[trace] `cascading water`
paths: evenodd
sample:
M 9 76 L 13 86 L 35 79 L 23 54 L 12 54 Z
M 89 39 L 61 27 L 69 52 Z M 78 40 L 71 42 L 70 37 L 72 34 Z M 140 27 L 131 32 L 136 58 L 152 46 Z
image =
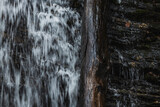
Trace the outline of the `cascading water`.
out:
M 67 5 L 70 3 L 65 0 L 0 0 L 0 62 L 0 105 L 3 107 L 66 107 L 64 106 L 74 107 L 77 105 L 77 101 L 80 72 L 79 64 L 78 63 L 81 40 L 80 32 L 81 22 L 79 13 L 72 9 Z

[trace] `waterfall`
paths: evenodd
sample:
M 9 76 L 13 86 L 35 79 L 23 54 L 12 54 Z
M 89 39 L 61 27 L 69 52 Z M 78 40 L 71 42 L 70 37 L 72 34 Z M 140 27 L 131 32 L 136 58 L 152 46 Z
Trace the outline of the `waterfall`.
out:
M 76 107 L 78 94 L 80 73 L 79 61 L 79 54 L 81 42 L 81 37 L 80 33 L 81 25 L 81 19 L 79 14 L 76 10 L 69 7 L 69 2 L 66 0 L 0 0 L 0 62 L 0 105 L 4 107 Z

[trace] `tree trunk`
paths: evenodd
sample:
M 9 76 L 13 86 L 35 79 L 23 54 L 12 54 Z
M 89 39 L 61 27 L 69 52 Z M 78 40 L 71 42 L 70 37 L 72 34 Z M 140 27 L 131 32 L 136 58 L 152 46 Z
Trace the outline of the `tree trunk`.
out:
M 82 82 L 83 94 L 84 92 L 83 99 L 82 97 L 84 104 L 82 104 L 86 107 L 102 107 L 104 106 L 105 92 L 104 94 L 106 87 L 106 73 L 108 64 L 107 37 L 106 33 L 107 21 L 107 16 L 106 18 L 107 12 L 107 7 L 108 3 L 107 0 L 86 0 L 85 3 L 85 10 L 83 20 L 83 24 L 82 33 L 83 31 L 82 38 L 82 73 L 81 77 L 83 81 Z

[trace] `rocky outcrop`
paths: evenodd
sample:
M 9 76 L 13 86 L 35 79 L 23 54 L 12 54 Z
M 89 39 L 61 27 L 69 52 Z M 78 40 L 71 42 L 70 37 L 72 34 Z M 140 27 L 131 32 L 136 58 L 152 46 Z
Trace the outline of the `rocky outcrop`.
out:
M 160 71 L 159 64 L 160 60 L 159 56 L 160 52 L 160 41 L 159 36 L 160 32 L 160 28 L 159 24 L 160 20 L 159 1 L 157 0 L 122 0 L 120 4 L 115 1 L 111 3 L 110 8 L 111 14 L 110 21 L 110 26 L 108 30 L 107 34 L 109 38 L 109 51 L 111 56 L 110 58 L 111 70 L 109 74 L 109 84 L 107 94 L 107 106 L 111 107 L 120 106 L 120 107 L 124 105 L 128 107 L 145 107 L 160 106 Z

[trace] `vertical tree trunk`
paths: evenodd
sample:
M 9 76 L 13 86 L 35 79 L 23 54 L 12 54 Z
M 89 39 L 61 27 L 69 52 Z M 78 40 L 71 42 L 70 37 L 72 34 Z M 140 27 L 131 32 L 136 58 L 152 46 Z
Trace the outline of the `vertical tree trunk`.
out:
M 106 18 L 107 12 L 107 8 L 108 0 L 86 0 L 85 3 L 85 9 L 83 21 L 83 28 L 82 33 L 83 31 L 82 38 L 82 79 L 84 83 L 82 83 L 84 96 L 83 97 L 84 106 L 87 107 L 104 107 L 105 92 L 107 83 L 106 80 L 106 73 L 108 64 L 107 37 L 106 33 L 107 27 L 107 16 Z

